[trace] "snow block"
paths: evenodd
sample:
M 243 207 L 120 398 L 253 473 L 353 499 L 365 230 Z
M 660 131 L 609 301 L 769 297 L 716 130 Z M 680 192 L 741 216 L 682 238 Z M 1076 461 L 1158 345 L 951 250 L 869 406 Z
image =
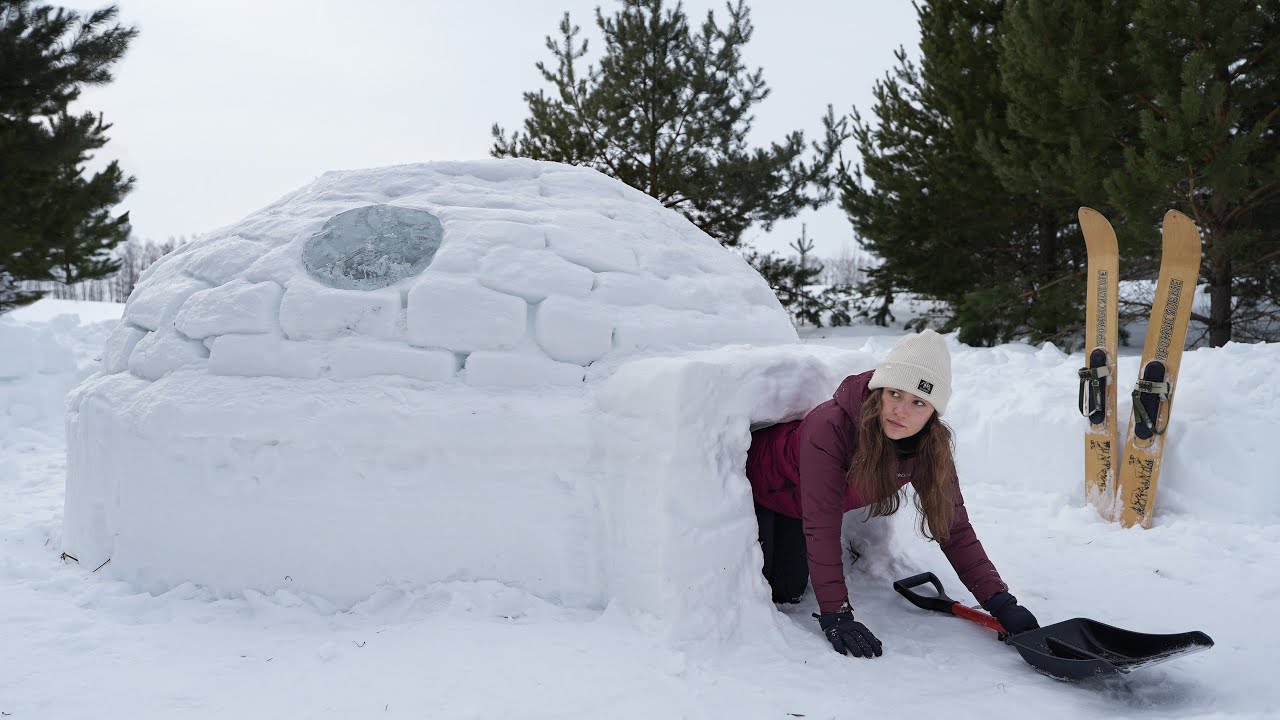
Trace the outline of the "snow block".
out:
M 455 212 L 442 211 L 442 216 L 445 220 L 445 241 L 432 264 L 433 269 L 438 272 L 468 274 L 473 272 L 487 254 L 498 248 L 508 248 L 529 251 L 546 249 L 546 229 L 536 224 L 491 218 L 470 220 L 465 216 L 461 217 Z M 459 222 L 451 222 L 451 218 L 457 218 Z
M 791 348 L 733 348 L 627 362 L 603 384 L 595 397 L 602 414 L 596 433 L 602 476 L 612 480 L 598 486 L 603 525 L 614 529 L 609 556 L 623 561 L 611 566 L 607 581 L 612 595 L 669 621 L 669 632 L 680 641 L 727 640 L 743 625 L 766 624 L 773 611 L 769 590 L 761 574 L 762 564 L 750 486 L 744 474 L 751 427 L 796 419 L 828 397 L 841 378 L 874 366 L 874 358 L 861 353 Z M 662 523 L 645 522 L 643 518 L 664 518 Z
M 136 326 L 153 331 L 159 330 L 164 324 L 172 321 L 177 311 L 191 295 L 210 286 L 205 282 L 185 275 L 181 275 L 166 283 L 138 285 L 127 302 L 123 315 L 124 320 Z
M 614 323 L 610 310 L 597 304 L 554 295 L 538 305 L 535 312 L 534 336 L 537 343 L 550 358 L 558 361 L 586 366 L 612 350 Z
M 66 545 L 85 563 L 113 559 L 104 572 L 152 590 L 194 581 L 218 593 L 239 594 L 246 588 L 316 593 L 348 608 L 388 582 L 497 579 L 569 606 L 602 608 L 606 602 L 589 485 L 577 476 L 590 472 L 590 412 L 584 396 L 537 397 L 537 402 L 513 402 L 513 391 L 491 396 L 457 384 L 427 392 L 376 380 L 292 380 L 201 375 L 141 390 L 152 402 L 130 408 L 125 388 L 99 385 L 78 398 L 72 430 Z
M 618 198 L 627 198 L 633 201 L 638 200 L 627 191 L 640 194 L 643 199 L 656 204 L 656 200 L 622 183 L 613 182 L 608 176 L 598 172 L 589 173 L 569 172 L 551 173 L 544 174 L 538 178 L 538 188 L 540 196 L 572 201 L 585 196 L 611 200 Z
M 273 335 L 224 335 L 211 339 L 208 370 L 211 374 L 249 377 L 266 376 L 282 378 L 317 378 L 322 374 L 325 362 L 319 346 L 311 343 L 290 341 Z
M 221 285 L 238 276 L 247 268 L 260 258 L 268 248 L 261 243 L 250 241 L 237 236 L 231 236 L 204 243 L 192 250 L 186 269 L 189 274 L 212 285 Z
M 115 533 L 113 524 L 119 520 L 116 503 L 122 482 L 128 486 L 128 480 L 105 470 L 114 464 L 119 465 L 124 459 L 118 456 L 121 446 L 117 443 L 129 434 L 124 427 L 101 422 L 102 417 L 120 418 L 129 416 L 121 408 L 155 384 L 127 372 L 111 374 L 96 373 L 76 387 L 66 398 L 67 450 L 67 475 L 64 504 L 64 547 L 80 548 L 86 555 L 74 555 L 86 566 L 97 567 L 111 557 Z M 85 409 L 91 420 L 88 427 L 81 422 Z
M 626 234 L 624 229 L 599 223 L 585 229 L 549 228 L 547 232 L 547 244 L 550 249 L 567 260 L 597 272 L 613 271 L 638 272 L 639 268 L 635 253 L 627 244 L 609 241 L 612 235 Z
M 201 364 L 208 356 L 208 351 L 202 343 L 182 336 L 171 325 L 161 330 L 150 333 L 138 340 L 128 360 L 128 370 L 139 378 L 154 381 L 174 370 L 191 365 Z
M 718 309 L 720 298 L 730 294 L 734 288 L 728 288 L 729 294 L 714 277 L 698 278 L 697 282 L 690 282 L 688 278 L 663 279 L 653 275 L 640 275 L 624 273 L 610 272 L 598 274 L 596 283 L 591 295 L 591 299 L 602 303 L 625 306 L 655 305 L 675 310 L 693 310 L 714 315 Z
M 790 323 L 786 316 L 780 317 L 768 310 L 757 307 L 747 307 L 740 316 L 725 317 L 689 310 L 674 310 L 657 307 L 643 308 L 619 308 L 616 321 L 615 346 L 619 351 L 627 354 L 665 351 L 678 347 L 712 347 L 737 342 L 768 344 L 770 340 L 783 334 Z
M 284 245 L 272 249 L 254 262 L 244 271 L 243 278 L 251 283 L 270 282 L 283 286 L 302 271 L 299 249 L 289 245 Z
M 122 372 L 128 369 L 129 358 L 139 341 L 149 333 L 147 331 L 122 321 L 112 332 L 108 337 L 104 346 L 101 358 L 101 371 L 108 374 Z
M 519 296 L 530 302 L 538 302 L 554 294 L 582 297 L 591 292 L 596 274 L 581 266 L 567 261 L 546 249 L 530 250 L 514 247 L 498 247 L 489 252 L 480 264 L 478 279 L 482 285 L 500 292 Z
M 408 293 L 408 341 L 415 346 L 445 348 L 459 352 L 512 349 L 526 335 L 528 307 L 524 299 L 485 288 L 472 278 L 428 272 Z
M 143 270 L 138 279 L 132 298 L 140 286 L 157 286 L 171 283 L 184 275 L 188 275 L 186 269 L 192 258 L 190 252 L 198 243 L 187 243 L 178 246 Z
M 203 339 L 213 335 L 236 334 L 274 333 L 279 331 L 279 312 L 284 289 L 278 284 L 271 282 L 251 283 L 241 278 L 219 286 L 198 291 L 190 296 L 177 312 L 174 323 L 180 332 L 192 339 Z
M 597 282 L 591 293 L 592 299 L 601 303 L 628 306 L 636 306 L 652 304 L 663 304 L 670 301 L 665 297 L 667 288 L 665 283 L 658 277 L 615 272 L 603 272 L 597 274 Z
M 280 305 L 279 320 L 286 337 L 293 340 L 314 340 L 329 339 L 352 334 L 384 339 L 395 338 L 399 333 L 401 302 L 399 291 L 390 288 L 371 291 L 336 289 L 325 287 L 309 279 L 295 278 L 288 285 Z
M 339 379 L 350 379 L 377 376 L 397 376 L 426 381 L 445 381 L 453 379 L 458 370 L 458 362 L 454 353 L 438 350 L 427 350 L 357 338 L 346 338 L 336 342 L 330 353 L 330 376 Z
M 553 361 L 534 354 L 526 353 L 476 352 L 468 356 L 465 366 L 465 376 L 468 384 L 478 386 L 515 387 L 564 386 L 580 385 L 584 378 L 583 366 Z
M 677 246 L 673 246 L 662 243 L 653 243 L 645 246 L 636 248 L 636 253 L 639 264 L 651 273 L 660 278 L 666 279 L 679 276 L 693 276 L 704 275 L 703 271 L 698 268 L 696 255 Z

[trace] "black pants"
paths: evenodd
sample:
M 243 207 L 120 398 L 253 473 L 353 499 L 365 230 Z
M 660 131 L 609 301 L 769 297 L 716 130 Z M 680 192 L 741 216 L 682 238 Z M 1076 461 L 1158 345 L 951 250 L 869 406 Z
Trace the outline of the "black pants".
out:
M 806 541 L 801 520 L 784 515 L 756 504 L 755 508 L 759 529 L 759 536 L 764 558 L 763 573 L 772 590 L 773 602 L 778 603 L 797 603 L 808 586 L 809 578 Z

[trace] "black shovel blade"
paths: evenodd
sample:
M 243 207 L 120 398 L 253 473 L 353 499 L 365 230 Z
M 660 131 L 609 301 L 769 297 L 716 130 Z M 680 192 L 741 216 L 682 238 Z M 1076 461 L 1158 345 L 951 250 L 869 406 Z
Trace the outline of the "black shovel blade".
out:
M 1085 618 L 1075 618 L 1008 637 L 1006 642 L 1015 647 L 1025 660 L 1042 672 L 1055 678 L 1077 680 L 1127 673 L 1134 669 L 1158 663 L 1212 647 L 1214 642 L 1207 634 L 1198 631 L 1170 634 L 1150 634 L 1125 630 Z

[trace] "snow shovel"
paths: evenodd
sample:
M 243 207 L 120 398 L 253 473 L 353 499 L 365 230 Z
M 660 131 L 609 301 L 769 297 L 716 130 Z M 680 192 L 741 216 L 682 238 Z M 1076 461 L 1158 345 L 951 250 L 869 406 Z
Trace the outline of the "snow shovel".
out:
M 926 572 L 893 583 L 894 589 L 919 608 L 954 615 L 997 631 L 999 639 L 1016 648 L 1024 660 L 1043 673 L 1058 679 L 1077 680 L 1117 675 L 1212 647 L 1214 643 L 1208 635 L 1199 631 L 1170 634 L 1146 634 L 1122 629 L 1084 618 L 1076 618 L 1009 636 L 995 617 L 952 600 L 946 595 L 941 583 L 933 573 Z M 930 582 L 938 592 L 936 597 L 919 594 L 911 590 Z

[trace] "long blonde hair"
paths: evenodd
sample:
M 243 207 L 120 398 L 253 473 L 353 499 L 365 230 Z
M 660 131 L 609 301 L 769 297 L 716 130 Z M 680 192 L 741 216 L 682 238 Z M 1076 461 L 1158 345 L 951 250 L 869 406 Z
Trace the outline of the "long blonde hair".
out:
M 861 499 L 869 501 L 867 518 L 892 515 L 899 510 L 905 487 L 899 487 L 897 475 L 898 460 L 892 440 L 884 433 L 880 418 L 883 388 L 876 388 L 863 403 L 857 427 L 857 449 L 850 463 L 847 480 Z M 928 539 L 943 542 L 947 541 L 954 514 L 955 494 L 952 480 L 955 470 L 953 447 L 954 439 L 950 428 L 934 413 L 921 431 L 914 456 L 913 481 L 916 491 L 914 503 L 919 515 L 921 533 Z

